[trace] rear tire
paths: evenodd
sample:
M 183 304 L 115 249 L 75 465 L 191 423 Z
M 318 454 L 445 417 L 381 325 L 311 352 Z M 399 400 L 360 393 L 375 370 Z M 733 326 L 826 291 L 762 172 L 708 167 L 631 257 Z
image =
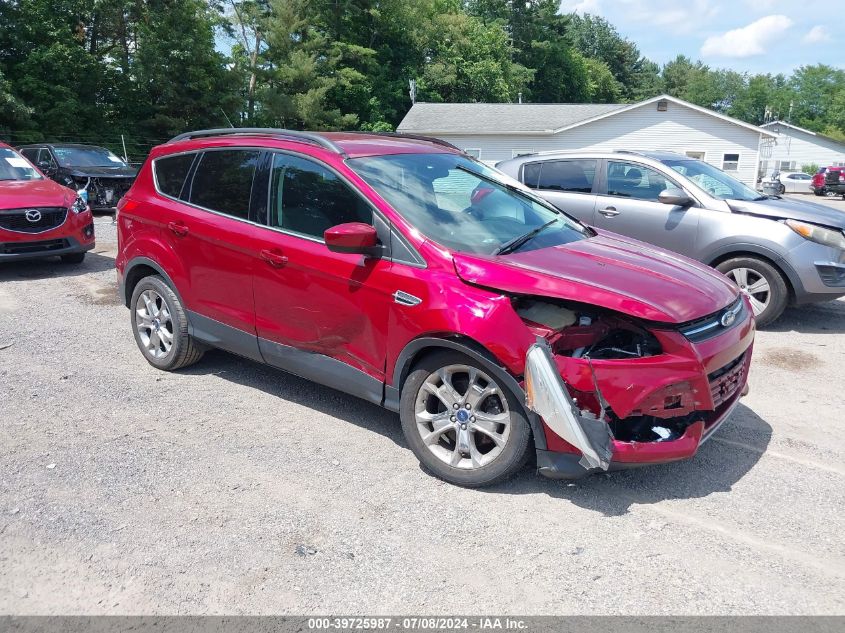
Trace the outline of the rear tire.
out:
M 787 284 L 780 272 L 769 263 L 761 259 L 753 257 L 738 257 L 721 262 L 716 268 L 739 286 L 741 291 L 750 297 L 754 310 L 757 325 L 762 328 L 772 323 L 780 317 L 787 306 L 789 295 Z
M 179 298 L 162 277 L 156 275 L 146 277 L 140 280 L 133 290 L 130 306 L 130 318 L 134 336 L 139 348 L 147 361 L 156 368 L 166 371 L 172 371 L 186 367 L 199 361 L 205 350 L 188 334 L 188 320 Z
M 471 358 L 454 351 L 438 351 L 424 358 L 411 372 L 403 385 L 400 403 L 400 414 L 404 435 L 415 455 L 428 470 L 440 478 L 455 485 L 472 488 L 491 485 L 511 477 L 523 467 L 529 455 L 531 432 L 521 404 L 511 391 L 494 377 L 491 371 Z
M 61 255 L 61 259 L 62 263 L 69 264 L 81 264 L 84 260 L 86 255 L 85 251 L 80 253 L 76 253 Z

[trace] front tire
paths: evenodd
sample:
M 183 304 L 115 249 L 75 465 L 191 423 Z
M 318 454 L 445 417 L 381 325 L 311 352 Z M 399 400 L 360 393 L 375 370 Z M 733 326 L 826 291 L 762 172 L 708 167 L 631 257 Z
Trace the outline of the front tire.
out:
M 721 263 L 716 268 L 737 284 L 742 292 L 750 298 L 758 327 L 764 327 L 772 323 L 780 317 L 787 306 L 789 294 L 785 280 L 779 271 L 766 261 L 753 257 L 737 257 Z
M 134 288 L 130 302 L 131 310 L 131 321 L 136 343 L 147 361 L 156 368 L 167 371 L 173 371 L 196 363 L 202 356 L 204 351 L 188 332 L 188 320 L 179 298 L 162 277 L 156 275 L 143 278 Z
M 529 454 L 531 432 L 521 404 L 511 391 L 497 380 L 490 371 L 474 360 L 458 352 L 442 351 L 426 356 L 411 372 L 403 385 L 400 403 L 400 415 L 404 434 L 413 452 L 427 469 L 446 482 L 465 487 L 479 487 L 493 484 L 511 477 L 523 467 Z

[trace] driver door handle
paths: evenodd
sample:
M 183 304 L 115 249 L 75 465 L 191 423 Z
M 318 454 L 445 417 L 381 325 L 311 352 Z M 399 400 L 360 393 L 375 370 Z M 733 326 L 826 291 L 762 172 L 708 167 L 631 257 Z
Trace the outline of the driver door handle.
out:
M 280 253 L 275 251 L 265 249 L 260 251 L 260 256 L 273 267 L 280 268 L 287 264 L 288 258 Z
M 604 216 L 609 218 L 614 217 L 619 215 L 620 213 L 614 206 L 609 206 L 605 208 L 600 210 L 599 209 L 599 213 Z

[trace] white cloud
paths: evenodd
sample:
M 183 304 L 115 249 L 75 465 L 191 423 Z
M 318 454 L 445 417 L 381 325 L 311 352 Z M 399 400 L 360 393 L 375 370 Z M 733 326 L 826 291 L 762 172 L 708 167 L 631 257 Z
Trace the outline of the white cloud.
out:
M 744 58 L 764 54 L 768 44 L 778 39 L 793 25 L 793 21 L 785 15 L 770 15 L 757 20 L 744 27 L 728 31 L 720 35 L 711 36 L 706 39 L 701 49 L 701 55 L 706 56 Z
M 601 15 L 618 27 L 624 26 L 621 20 L 635 22 L 675 33 L 689 33 L 712 19 L 720 10 L 715 0 L 694 0 L 681 5 L 675 0 L 562 0 L 560 7 L 560 13 L 572 13 Z
M 806 33 L 802 40 L 805 43 L 812 44 L 826 42 L 830 41 L 832 38 L 829 30 L 825 27 L 820 25 L 816 25 Z
M 602 15 L 602 8 L 600 0 L 562 0 L 559 11 L 562 13 L 570 13 Z

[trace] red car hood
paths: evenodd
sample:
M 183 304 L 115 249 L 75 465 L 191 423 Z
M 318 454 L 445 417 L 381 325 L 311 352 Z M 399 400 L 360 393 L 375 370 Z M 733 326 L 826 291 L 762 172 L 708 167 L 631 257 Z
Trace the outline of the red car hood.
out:
M 599 306 L 651 321 L 679 323 L 696 319 L 715 312 L 731 304 L 739 294 L 738 288 L 724 276 L 710 268 L 684 257 L 647 244 L 600 231 L 596 237 L 554 247 L 497 256 L 453 254 L 457 275 L 466 282 L 510 293 L 560 298 Z
M 71 190 L 47 178 L 39 180 L 16 180 L 12 181 L 0 180 L 0 209 L 15 209 L 29 207 L 50 207 L 69 206 L 75 200 L 76 194 Z

